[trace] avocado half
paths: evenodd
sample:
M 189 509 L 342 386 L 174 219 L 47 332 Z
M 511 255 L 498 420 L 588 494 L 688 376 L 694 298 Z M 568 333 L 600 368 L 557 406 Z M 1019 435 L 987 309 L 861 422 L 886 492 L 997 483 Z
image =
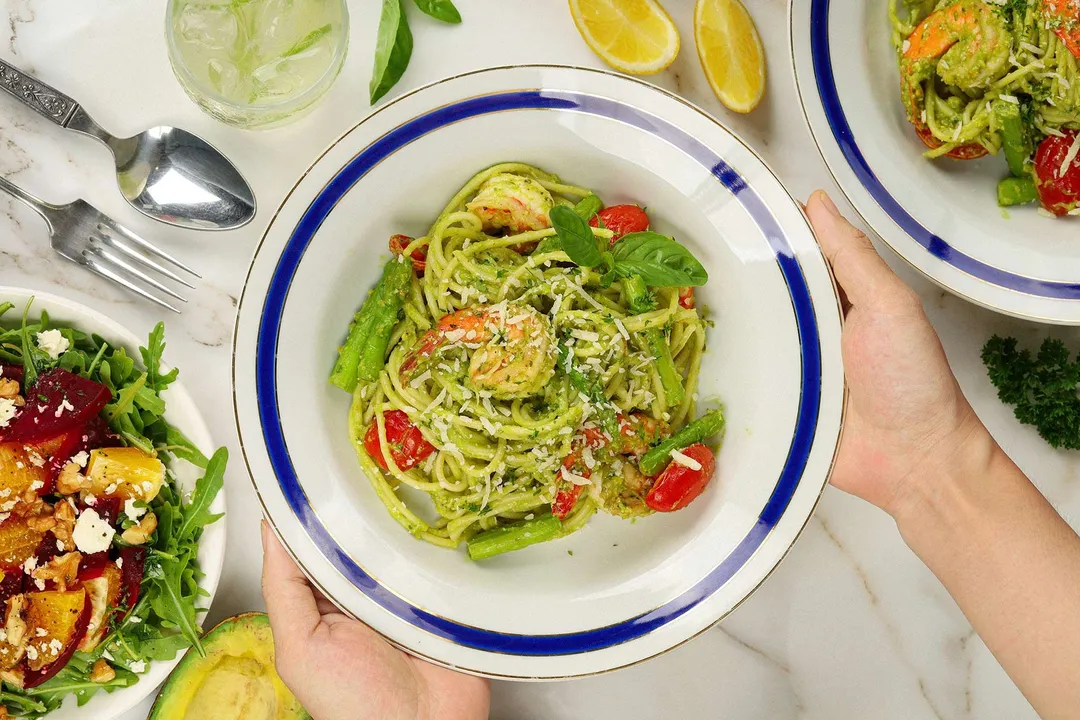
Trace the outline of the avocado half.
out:
M 206 656 L 202 658 L 194 648 L 189 649 L 167 680 L 157 698 L 147 720 L 312 720 L 280 679 L 275 669 L 273 638 L 267 615 L 263 613 L 246 613 L 223 620 L 203 637 L 202 643 Z

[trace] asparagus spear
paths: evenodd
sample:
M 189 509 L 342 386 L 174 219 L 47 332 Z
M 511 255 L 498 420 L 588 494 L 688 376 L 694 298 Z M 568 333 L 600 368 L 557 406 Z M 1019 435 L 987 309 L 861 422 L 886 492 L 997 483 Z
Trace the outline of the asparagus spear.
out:
M 666 466 L 673 450 L 681 450 L 694 444 L 702 442 L 707 438 L 720 432 L 724 426 L 724 418 L 721 410 L 713 410 L 685 426 L 678 432 L 646 452 L 642 457 L 638 466 L 641 473 L 646 476 L 653 476 Z
M 381 279 L 354 317 L 346 343 L 339 349 L 339 355 L 330 377 L 331 383 L 347 392 L 353 392 L 359 380 L 370 382 L 376 378 L 384 363 L 386 347 L 413 276 L 411 264 L 394 258 L 385 265 Z
M 684 398 L 684 389 L 681 376 L 674 364 L 667 341 L 662 330 L 655 328 L 649 328 L 644 331 L 646 346 L 651 355 L 655 358 L 656 368 L 660 377 L 666 403 L 670 407 L 675 407 L 681 404 Z M 655 301 L 644 282 L 640 276 L 631 276 L 624 279 L 624 288 L 631 310 L 638 314 L 655 309 Z
M 546 516 L 501 527 L 479 533 L 467 542 L 468 556 L 473 560 L 483 560 L 504 553 L 522 549 L 530 545 L 551 540 L 559 536 L 562 530 L 562 524 L 556 517 Z
M 1000 124 L 1003 143 L 1004 154 L 1011 173 L 1016 177 L 1021 178 L 1029 174 L 1025 166 L 1032 150 L 1022 119 L 1020 105 L 997 99 L 992 102 L 992 110 Z
M 998 206 L 1005 207 L 1030 203 L 1038 200 L 1038 192 L 1033 178 L 1029 175 L 1025 177 L 1008 177 L 1001 180 L 997 187 Z

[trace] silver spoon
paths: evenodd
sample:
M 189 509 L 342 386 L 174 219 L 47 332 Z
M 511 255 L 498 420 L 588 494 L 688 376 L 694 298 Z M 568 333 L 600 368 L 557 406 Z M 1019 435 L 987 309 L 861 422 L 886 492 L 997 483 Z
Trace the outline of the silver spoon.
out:
M 5 62 L 0 61 L 0 87 L 29 107 L 59 125 L 99 140 L 113 151 L 120 190 L 130 204 L 145 215 L 165 223 L 194 229 L 221 230 L 239 227 L 250 221 L 255 214 L 256 202 L 251 188 L 231 162 L 209 143 L 186 131 L 168 126 L 157 126 L 131 138 L 116 138 L 104 130 L 72 99 Z

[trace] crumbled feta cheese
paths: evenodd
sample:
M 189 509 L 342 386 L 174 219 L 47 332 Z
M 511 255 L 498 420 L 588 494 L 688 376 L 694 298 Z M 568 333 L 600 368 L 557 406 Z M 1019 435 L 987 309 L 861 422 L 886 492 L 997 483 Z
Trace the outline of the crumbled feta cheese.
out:
M 76 410 L 74 406 L 70 404 L 66 398 L 64 398 L 59 406 L 54 413 L 54 418 L 60 418 L 65 411 L 71 411 Z
M 38 637 L 44 637 L 48 635 L 48 631 L 45 629 L 40 627 L 36 629 L 35 634 Z
M 35 480 L 30 485 L 29 489 L 35 491 L 43 487 L 44 487 L 44 483 L 39 480 Z
M 134 498 L 128 498 L 125 502 L 124 507 L 124 511 L 128 518 L 133 522 L 138 522 L 139 518 L 143 516 L 148 510 L 144 507 L 136 507 Z
M 140 660 L 132 662 L 129 666 L 129 670 L 135 673 L 141 673 L 145 671 L 146 667 L 145 661 Z
M 70 461 L 75 463 L 81 468 L 85 468 L 88 462 L 89 456 L 86 451 L 81 451 L 70 458 Z
M 87 508 L 79 517 L 75 525 L 72 536 L 78 550 L 87 554 L 107 551 L 115 534 L 115 529 L 92 508 Z
M 137 616 L 134 616 L 134 615 L 129 618 L 129 622 L 133 624 L 138 624 L 142 622 L 142 619 Z
M 45 590 L 45 581 L 39 578 L 34 579 L 34 584 L 40 592 Z
M 0 428 L 7 427 L 10 421 L 15 415 L 17 410 L 13 399 L 5 398 L 0 398 Z
M 67 351 L 70 346 L 69 341 L 63 336 L 59 330 L 53 329 L 36 333 L 36 342 L 39 348 L 47 354 L 52 360 L 56 360 L 61 355 Z
M 31 661 L 35 661 L 38 657 L 38 650 L 33 646 L 31 645 L 26 647 L 26 657 Z
M 28 459 L 30 460 L 31 464 L 37 467 L 43 467 L 46 463 L 45 459 L 33 449 L 28 447 L 23 447 L 27 452 Z
M 37 567 L 38 562 L 36 556 L 31 556 L 23 563 L 22 568 L 24 573 L 28 575 L 32 574 Z
M 115 562 L 117 569 L 122 569 L 123 565 L 123 559 L 122 557 L 118 557 Z
M 84 499 L 85 505 L 92 506 L 96 504 L 97 498 L 92 494 L 88 493 Z
M 117 487 L 117 483 L 110 483 L 105 489 L 105 495 L 111 495 L 116 491 Z
M 697 472 L 702 469 L 701 463 L 693 458 L 677 450 L 672 450 L 670 454 L 673 462 L 686 467 Z
M 53 638 L 49 643 L 48 647 L 53 655 L 58 655 L 63 648 L 63 643 L 59 639 Z

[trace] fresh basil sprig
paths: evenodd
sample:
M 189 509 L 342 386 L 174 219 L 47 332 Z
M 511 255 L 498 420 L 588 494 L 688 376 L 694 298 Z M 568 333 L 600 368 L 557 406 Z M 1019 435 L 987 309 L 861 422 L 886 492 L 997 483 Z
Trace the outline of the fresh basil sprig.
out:
M 373 104 L 386 94 L 402 77 L 411 59 L 413 40 L 405 11 L 404 0 L 383 0 L 383 4 L 377 38 L 373 72 L 369 87 L 371 104 Z
M 623 236 L 611 251 L 601 250 L 586 220 L 568 206 L 555 206 L 548 215 L 563 250 L 575 264 L 584 267 L 605 267 L 601 277 L 609 282 L 615 277 L 625 278 L 638 275 L 649 287 L 683 287 L 704 285 L 708 279 L 708 273 L 691 252 L 671 238 L 651 231 L 632 233 Z
M 461 22 L 461 17 L 459 12 L 451 0 L 415 0 L 417 6 L 426 14 L 445 23 L 453 24 L 457 24 Z
M 373 71 L 369 87 L 371 105 L 380 99 L 400 80 L 409 64 L 413 48 L 413 38 L 408 22 L 404 0 L 384 0 L 378 30 Z M 451 0 L 415 0 L 416 4 L 424 13 L 445 23 L 456 24 L 461 22 L 461 16 Z

